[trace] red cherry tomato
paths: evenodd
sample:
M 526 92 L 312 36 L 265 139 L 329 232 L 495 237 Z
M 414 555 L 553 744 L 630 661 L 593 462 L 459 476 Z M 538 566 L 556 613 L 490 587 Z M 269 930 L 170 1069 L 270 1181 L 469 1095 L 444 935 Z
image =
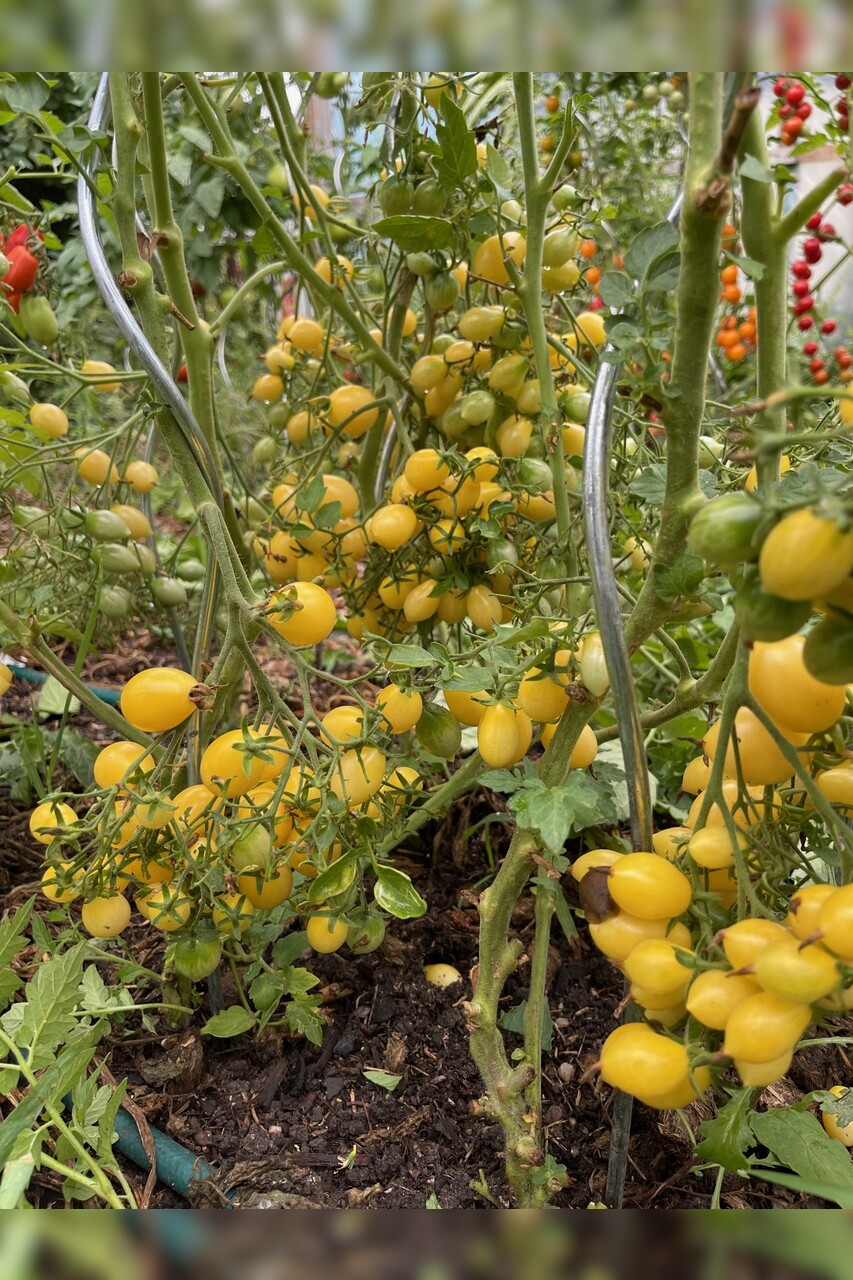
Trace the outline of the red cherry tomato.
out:
M 29 291 L 35 283 L 38 272 L 38 259 L 20 244 L 5 252 L 10 264 L 9 269 L 3 281 L 6 288 L 12 293 L 21 293 Z

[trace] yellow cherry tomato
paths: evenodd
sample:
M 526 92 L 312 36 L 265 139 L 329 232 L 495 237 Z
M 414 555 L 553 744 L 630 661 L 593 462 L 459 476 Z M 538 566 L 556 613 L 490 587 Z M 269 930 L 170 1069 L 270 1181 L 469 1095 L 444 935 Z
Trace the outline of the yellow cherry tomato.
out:
M 138 673 L 129 680 L 122 691 L 120 704 L 122 713 L 131 724 L 147 733 L 161 733 L 177 727 L 196 711 L 196 706 L 188 694 L 198 684 L 191 674 L 177 668 L 163 667 L 153 667 Z

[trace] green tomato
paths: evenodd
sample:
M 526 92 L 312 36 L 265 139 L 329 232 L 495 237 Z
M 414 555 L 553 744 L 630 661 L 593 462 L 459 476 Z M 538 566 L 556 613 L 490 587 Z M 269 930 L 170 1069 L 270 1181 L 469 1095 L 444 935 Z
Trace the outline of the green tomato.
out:
M 440 758 L 450 760 L 454 759 L 461 745 L 461 725 L 448 709 L 426 702 L 415 730 L 416 738 L 428 752 Z
M 807 671 L 818 680 L 835 685 L 845 685 L 853 681 L 853 617 L 847 614 L 828 612 L 806 637 L 802 656 Z
M 408 213 L 411 207 L 413 198 L 413 189 L 411 183 L 400 175 L 393 174 L 380 185 L 378 192 L 378 202 L 382 211 L 385 216 L 396 216 Z
M 152 577 L 150 584 L 151 594 L 158 604 L 166 608 L 178 607 L 186 604 L 188 599 L 187 590 L 183 583 L 173 577 Z
M 709 563 L 725 570 L 756 558 L 760 547 L 759 530 L 765 520 L 761 504 L 747 494 L 735 493 L 716 497 L 701 507 L 690 526 L 687 539 L 689 549 Z
M 274 460 L 277 450 L 277 441 L 271 436 L 264 436 L 255 443 L 252 454 L 254 463 L 259 466 L 265 466 L 269 464 Z M 276 406 L 277 410 L 283 406 Z
M 101 587 L 98 603 L 98 612 L 105 617 L 112 619 L 121 619 L 127 615 L 131 601 L 131 593 L 124 588 L 116 585 L 105 585 Z
M 58 336 L 59 328 L 56 316 L 46 297 L 26 293 L 20 300 L 19 318 L 27 336 L 37 343 L 44 346 L 53 346 Z
M 443 313 L 448 311 L 454 306 L 460 295 L 460 287 L 457 278 L 449 271 L 438 271 L 427 279 L 424 288 L 426 300 L 431 310 L 438 313 Z
M 751 567 L 744 573 L 743 581 L 738 587 L 734 607 L 742 638 L 750 642 L 760 641 L 770 643 L 784 639 L 798 632 L 811 615 L 811 602 L 804 601 L 800 602 L 789 601 L 761 590 L 759 578 L 755 569 Z
M 423 216 L 438 216 L 444 209 L 447 198 L 446 193 L 436 178 L 428 177 L 421 182 L 415 187 L 412 199 L 412 213 Z
M 348 917 L 350 922 L 347 938 L 347 944 L 352 952 L 357 955 L 369 954 L 377 950 L 384 940 L 386 929 L 385 920 L 379 915 L 366 909 L 350 912 Z
M 203 581 L 206 575 L 206 570 L 204 564 L 196 558 L 191 557 L 178 562 L 176 569 L 177 575 L 185 582 Z
M 172 964 L 177 972 L 195 982 L 201 981 L 211 975 L 218 968 L 222 951 L 220 940 L 214 935 L 206 932 L 179 938 L 172 951 Z
M 99 509 L 87 513 L 84 520 L 85 529 L 94 540 L 101 542 L 107 542 L 126 541 L 130 539 L 130 531 L 126 523 L 120 515 L 112 511 Z

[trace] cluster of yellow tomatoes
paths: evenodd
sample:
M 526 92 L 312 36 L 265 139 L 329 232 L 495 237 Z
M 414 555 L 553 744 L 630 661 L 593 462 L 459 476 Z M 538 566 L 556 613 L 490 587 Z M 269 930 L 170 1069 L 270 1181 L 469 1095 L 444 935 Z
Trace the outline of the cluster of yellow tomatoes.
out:
M 655 1107 L 681 1106 L 709 1083 L 708 1064 L 732 1061 L 746 1087 L 764 1087 L 786 1074 L 798 1041 L 814 1016 L 851 1007 L 853 977 L 847 969 L 853 959 L 853 887 L 806 881 L 791 895 L 785 920 L 751 915 L 719 930 L 705 947 L 694 948 L 692 926 L 701 925 L 701 908 L 690 918 L 696 888 L 720 910 L 731 908 L 738 899 L 738 873 L 761 875 L 761 857 L 755 837 L 759 823 L 780 819 L 784 803 L 811 807 L 794 765 L 753 710 L 740 707 L 727 740 L 720 742 L 720 719 L 710 726 L 701 754 L 688 764 L 681 786 L 696 797 L 683 826 L 657 832 L 653 852 L 624 855 L 602 849 L 585 854 L 572 867 L 593 912 L 589 930 L 597 946 L 627 974 L 632 1000 L 644 1010 L 645 1023 L 622 1026 L 609 1037 L 601 1056 L 603 1078 Z M 748 684 L 750 695 L 807 768 L 817 755 L 830 760 L 829 768 L 811 768 L 818 790 L 844 817 L 853 813 L 853 759 L 835 756 L 833 743 L 821 744 L 846 710 L 846 686 L 822 682 L 811 675 L 804 661 L 805 638 L 797 634 L 775 643 L 755 643 L 749 657 Z M 689 1016 L 713 1035 L 676 1039 L 653 1029 L 652 1023 L 670 1030 L 684 1025 Z M 704 794 L 718 753 L 724 752 L 720 794 L 709 807 Z

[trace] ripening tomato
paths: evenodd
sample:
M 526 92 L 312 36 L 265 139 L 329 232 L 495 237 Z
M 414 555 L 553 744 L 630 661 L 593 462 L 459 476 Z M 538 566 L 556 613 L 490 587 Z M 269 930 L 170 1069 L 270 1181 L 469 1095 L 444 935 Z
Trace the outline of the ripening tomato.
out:
M 505 260 L 510 259 L 517 269 L 523 263 L 526 252 L 526 240 L 519 232 L 507 231 L 501 236 L 496 234 L 488 237 L 478 246 L 473 259 L 471 269 L 472 273 L 496 285 L 505 285 L 509 283 L 509 275 Z
M 391 683 L 377 695 L 375 705 L 382 715 L 383 720 L 393 734 L 401 734 L 415 727 L 423 711 L 423 699 L 417 690 L 401 688 L 398 684 Z
M 326 415 L 326 421 L 333 430 L 340 430 L 347 436 L 353 439 L 358 439 L 367 433 L 377 420 L 379 409 L 374 403 L 375 395 L 365 387 L 348 383 L 335 389 L 329 396 L 329 405 Z
M 753 695 L 774 722 L 795 731 L 811 734 L 825 731 L 832 727 L 842 714 L 846 701 L 844 687 L 824 683 L 810 675 L 803 660 L 805 637 L 797 634 L 773 643 L 757 642 L 752 646 L 749 663 L 749 688 Z
M 306 922 L 305 927 L 308 942 L 312 949 L 320 954 L 330 954 L 339 950 L 347 940 L 349 926 L 345 921 L 326 914 L 309 917 Z
M 92 899 L 83 904 L 81 914 L 83 926 L 92 937 L 101 938 L 110 938 L 120 935 L 131 921 L 131 907 L 126 898 L 119 893 Z
M 33 426 L 44 432 L 52 438 L 62 438 L 67 434 L 69 427 L 68 419 L 63 409 L 56 405 L 48 402 L 32 404 L 29 410 L 29 419 Z
M 137 895 L 135 902 L 137 909 L 157 928 L 164 932 L 174 932 L 184 927 L 191 917 L 193 910 L 193 901 L 178 884 L 173 881 L 156 885 Z
M 131 778 L 138 770 L 148 774 L 155 766 L 155 760 L 139 744 L 128 741 L 119 741 L 108 745 L 101 750 L 95 760 L 93 769 L 95 782 L 99 787 L 104 788 L 118 785 L 127 778 Z
M 112 513 L 119 516 L 127 527 L 130 537 L 134 540 L 142 540 L 151 536 L 153 532 L 150 522 L 143 512 L 137 508 L 124 504 L 113 504 L 110 509 Z M 165 580 L 160 578 L 161 583 Z
M 129 680 L 122 691 L 120 704 L 122 713 L 131 725 L 148 733 L 161 733 L 177 727 L 196 711 L 196 705 L 190 697 L 190 693 L 197 685 L 195 678 L 189 673 L 179 669 L 167 667 L 153 667 L 138 673 Z
M 268 877 L 261 873 L 257 874 L 245 873 L 237 877 L 237 889 L 258 909 L 271 910 L 285 902 L 291 894 L 293 883 L 293 872 L 286 863 L 281 863 L 276 866 L 272 875 Z
M 378 748 L 368 746 L 363 748 L 355 748 L 344 751 L 333 767 L 329 782 L 329 790 L 339 799 L 344 800 L 349 808 L 358 808 L 374 795 L 382 784 L 385 775 L 386 757 Z
M 762 543 L 758 562 L 763 590 L 787 600 L 810 600 L 819 599 L 839 586 L 853 570 L 853 529 L 843 532 L 834 520 L 824 518 L 804 507 L 781 518 Z
M 74 824 L 77 820 L 77 815 L 69 805 L 55 801 L 50 802 L 46 801 L 38 805 L 32 812 L 29 819 L 29 832 L 37 842 L 43 845 L 49 845 L 57 838 L 62 839 L 61 828 Z
M 218 933 L 227 936 L 240 933 L 251 924 L 254 916 L 255 908 L 245 895 L 237 892 L 219 894 L 211 912 L 211 920 Z
M 609 871 L 608 886 L 611 896 L 621 909 L 639 918 L 651 920 L 668 919 L 681 915 L 689 906 L 692 899 L 692 886 L 690 880 L 671 863 L 653 853 L 638 852 L 626 855 Z
M 762 991 L 738 1004 L 729 1016 L 725 1030 L 723 1050 L 728 1056 L 756 1063 L 769 1062 L 794 1048 L 811 1021 L 811 1009 L 809 1005 L 788 1002 Z
M 152 464 L 141 459 L 137 459 L 130 462 L 125 468 L 124 479 L 136 493 L 149 493 L 159 482 L 159 474 L 157 470 Z
M 687 1011 L 707 1028 L 723 1031 L 733 1011 L 747 998 L 760 992 L 761 988 L 754 978 L 716 969 L 708 969 L 697 974 L 689 987 L 686 998 Z
M 270 599 L 271 610 L 268 615 L 269 621 L 274 630 L 295 648 L 319 644 L 329 636 L 334 628 L 337 616 L 334 600 L 324 588 L 311 582 L 296 582 L 273 593 Z M 294 602 L 296 606 L 295 610 L 285 613 L 273 606 Z
M 93 360 L 85 360 L 81 366 L 81 373 L 96 380 L 92 382 L 92 389 L 101 394 L 117 391 L 121 385 L 121 381 L 104 380 L 108 375 L 116 373 L 115 367 L 106 362 Z
M 112 484 L 118 484 L 120 478 L 118 470 L 110 457 L 102 450 L 83 447 L 74 451 L 77 474 L 85 481 L 94 486 L 104 485 L 108 480 Z

